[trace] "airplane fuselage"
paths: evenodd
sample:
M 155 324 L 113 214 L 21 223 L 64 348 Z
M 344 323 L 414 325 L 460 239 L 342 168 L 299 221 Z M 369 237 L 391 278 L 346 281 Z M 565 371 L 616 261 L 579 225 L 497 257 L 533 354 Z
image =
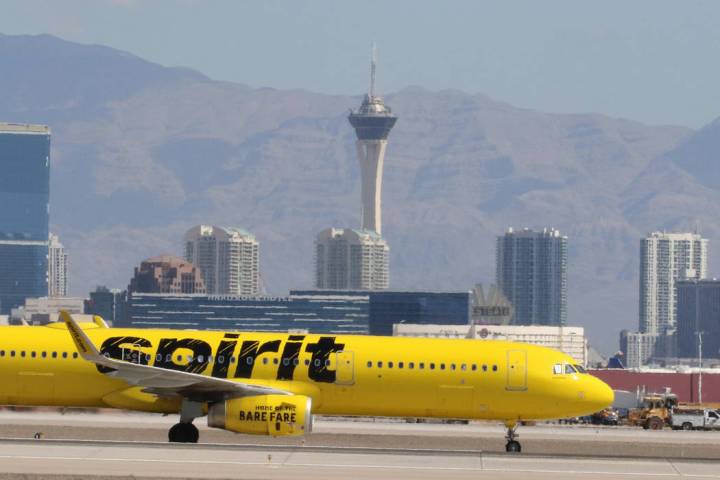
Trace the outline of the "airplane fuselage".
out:
M 554 418 L 590 413 L 606 406 L 610 393 L 604 383 L 574 368 L 572 358 L 560 352 L 528 344 L 494 341 L 332 335 L 99 328 L 93 324 L 83 324 L 84 331 L 105 356 L 161 368 L 268 386 L 312 398 L 313 413 L 332 415 L 360 415 L 512 420 Z M 65 325 L 60 323 L 44 327 L 0 327 L 0 404 L 123 408 L 173 414 L 181 409 L 178 397 L 159 398 L 112 375 L 112 371 L 85 360 L 79 355 Z

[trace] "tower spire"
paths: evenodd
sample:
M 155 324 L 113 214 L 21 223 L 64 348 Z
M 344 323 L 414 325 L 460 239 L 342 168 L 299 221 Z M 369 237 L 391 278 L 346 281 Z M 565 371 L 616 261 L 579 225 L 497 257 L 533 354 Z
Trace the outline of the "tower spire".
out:
M 374 98 L 375 94 L 375 80 L 377 57 L 377 50 L 375 42 L 372 42 L 371 53 L 370 81 L 369 94 L 370 99 Z

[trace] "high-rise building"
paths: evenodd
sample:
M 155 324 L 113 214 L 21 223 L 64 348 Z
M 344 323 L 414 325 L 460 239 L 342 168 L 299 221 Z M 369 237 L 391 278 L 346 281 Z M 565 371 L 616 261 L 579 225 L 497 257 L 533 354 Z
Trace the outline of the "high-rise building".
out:
M 359 109 L 350 113 L 349 122 L 355 129 L 357 138 L 356 147 L 361 170 L 361 180 L 362 218 L 361 229 L 373 231 L 380 235 L 382 227 L 381 204 L 381 197 L 383 166 L 389 132 L 398 119 L 384 103 L 381 97 L 375 95 L 375 79 L 376 59 L 374 46 L 371 64 L 370 88 Z
M 520 325 L 565 325 L 567 318 L 567 237 L 561 235 L 558 230 L 546 228 L 540 231 L 525 229 L 518 231 L 509 228 L 505 235 L 498 237 L 496 253 L 496 284 L 512 305 L 514 311 L 511 324 Z
M 127 298 L 127 291 L 118 289 L 109 289 L 104 286 L 97 286 L 95 291 L 89 293 L 89 300 L 85 300 L 84 309 L 86 314 L 98 315 L 111 324 L 122 321 L 125 317 Z
M 185 258 L 199 268 L 209 294 L 243 295 L 256 295 L 259 291 L 259 243 L 252 234 L 242 229 L 203 225 L 199 225 L 190 229 L 185 235 Z
M 26 298 L 48 296 L 48 251 L 50 130 L 47 126 L 0 123 L 0 314 L 8 314 L 12 308 L 23 305 Z
M 677 299 L 677 357 L 696 358 L 700 355 L 700 334 L 702 334 L 702 353 L 705 358 L 720 358 L 720 280 L 694 280 L 680 280 L 676 281 Z
M 57 235 L 50 234 L 48 252 L 48 297 L 66 297 L 68 294 L 68 258 L 64 248 Z
M 319 233 L 316 240 L 316 267 L 315 286 L 319 289 L 331 289 L 374 290 L 387 289 L 389 285 L 389 246 L 382 237 L 374 231 L 368 230 L 356 230 L 336 228 L 330 228 Z
M 646 365 L 651 358 L 655 356 L 658 350 L 658 344 L 661 340 L 660 335 L 640 332 L 633 332 L 626 330 L 622 330 L 620 334 L 620 349 L 624 354 L 626 368 L 639 368 Z
M 140 266 L 135 268 L 135 272 L 128 288 L 128 293 L 167 293 L 200 294 L 206 293 L 206 288 L 198 268 L 189 262 L 174 256 L 165 255 L 148 259 L 142 262 Z
M 707 275 L 707 256 L 708 240 L 695 233 L 676 233 L 654 232 L 640 241 L 640 288 L 639 311 L 639 328 L 642 333 L 655 334 L 667 334 L 675 328 L 676 322 L 677 296 L 675 281 L 683 279 L 704 279 Z

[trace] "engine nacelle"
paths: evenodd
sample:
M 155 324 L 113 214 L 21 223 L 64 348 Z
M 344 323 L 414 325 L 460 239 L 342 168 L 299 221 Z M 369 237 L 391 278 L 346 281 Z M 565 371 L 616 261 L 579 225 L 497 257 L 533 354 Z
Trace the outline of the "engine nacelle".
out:
M 311 432 L 312 424 L 312 416 L 311 412 L 312 398 L 301 395 L 261 395 L 233 399 L 210 405 L 208 412 L 208 426 L 215 428 L 220 428 L 239 433 L 278 436 L 296 436 Z

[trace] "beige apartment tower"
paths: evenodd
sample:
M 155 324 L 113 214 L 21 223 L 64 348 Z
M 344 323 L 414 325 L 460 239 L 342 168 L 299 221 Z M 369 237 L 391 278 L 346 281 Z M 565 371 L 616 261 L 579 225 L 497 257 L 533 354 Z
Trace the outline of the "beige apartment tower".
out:
M 670 333 L 676 326 L 677 297 L 675 285 L 677 280 L 706 278 L 708 259 L 707 255 L 708 241 L 696 233 L 675 233 L 653 232 L 640 241 L 640 291 L 639 322 L 640 332 L 655 335 Z
M 387 289 L 389 285 L 389 247 L 386 241 L 374 231 L 336 228 L 330 228 L 319 233 L 316 239 L 316 277 L 315 286 L 319 289 L 354 290 L 376 290 Z
M 49 236 L 48 253 L 48 297 L 66 297 L 68 294 L 68 258 L 63 245 L 59 240 L 58 236 L 51 233 Z
M 208 294 L 243 295 L 256 295 L 259 291 L 259 243 L 252 234 L 243 229 L 204 225 L 199 225 L 190 229 L 185 235 L 185 258 L 199 268 L 206 287 Z

